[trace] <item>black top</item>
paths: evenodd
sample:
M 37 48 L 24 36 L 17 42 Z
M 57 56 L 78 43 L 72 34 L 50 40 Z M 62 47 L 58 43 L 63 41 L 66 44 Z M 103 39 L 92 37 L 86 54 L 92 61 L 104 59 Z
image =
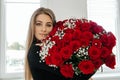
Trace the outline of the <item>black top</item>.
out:
M 36 42 L 33 42 L 30 48 L 28 55 L 28 61 L 30 68 L 33 78 L 33 80 L 88 80 L 89 79 L 91 75 L 84 76 L 82 77 L 83 76 L 79 77 L 81 76 L 77 77 L 79 76 L 72 78 L 74 79 L 68 79 L 61 75 L 61 73 L 60 73 L 58 68 L 50 67 L 43 62 L 42 63 L 38 62 L 40 61 L 39 53 L 36 52 L 40 51 L 40 47 L 35 45 Z

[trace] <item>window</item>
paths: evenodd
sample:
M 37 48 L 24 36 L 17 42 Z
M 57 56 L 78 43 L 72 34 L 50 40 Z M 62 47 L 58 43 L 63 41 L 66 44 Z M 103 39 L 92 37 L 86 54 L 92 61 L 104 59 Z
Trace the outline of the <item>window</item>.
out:
M 27 29 L 29 25 L 30 16 L 32 15 L 31 13 L 38 7 L 39 7 L 40 4 L 39 3 L 35 3 L 21 2 L 23 3 L 15 2 L 7 2 L 5 3 L 6 15 L 6 20 L 5 18 L 6 22 L 5 20 L 6 24 L 6 66 L 7 64 L 6 69 L 6 71 L 7 73 L 20 72 L 23 70 L 23 65 L 24 55 L 25 53 L 24 54 L 25 44 L 24 46 L 27 32 Z
M 27 32 L 29 24 L 30 18 L 32 14 L 37 8 L 41 6 L 40 4 L 42 4 L 43 7 L 45 2 L 46 1 L 40 0 L 1 0 L 0 11 L 1 16 L 0 17 L 0 49 L 0 78 L 12 78 L 24 76 L 20 74 L 23 74 L 24 64 L 25 48 L 25 44 Z M 15 74 L 16 76 L 13 75 Z
M 88 16 L 89 20 L 92 20 L 96 22 L 100 25 L 104 27 L 103 28 L 107 31 L 109 31 L 114 32 L 112 33 L 116 36 L 117 40 L 117 44 L 114 48 L 113 51 L 116 56 L 116 62 L 117 60 L 116 67 L 114 70 L 110 69 L 103 65 L 103 73 L 108 73 L 108 74 L 112 72 L 113 73 L 119 73 L 120 75 L 119 68 L 120 70 L 120 65 L 118 65 L 120 62 L 120 53 L 119 55 L 120 50 L 119 52 L 120 48 L 119 50 L 120 44 L 118 43 L 118 39 L 120 36 L 118 36 L 119 32 L 118 34 L 119 27 L 120 25 L 116 23 L 119 22 L 120 19 L 118 19 L 118 16 L 120 16 L 118 12 L 119 8 L 118 10 L 119 7 L 117 6 L 120 5 L 117 1 L 120 1 L 118 0 L 89 0 L 87 1 L 88 7 Z M 98 71 L 98 74 L 100 74 L 102 73 Z M 106 75 L 101 75 L 104 76 Z M 118 75 L 113 75 L 116 76 Z

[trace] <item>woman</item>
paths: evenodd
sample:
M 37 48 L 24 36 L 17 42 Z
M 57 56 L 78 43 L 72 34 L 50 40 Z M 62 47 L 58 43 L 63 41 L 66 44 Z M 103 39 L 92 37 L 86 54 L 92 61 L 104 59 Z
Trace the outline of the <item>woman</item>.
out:
M 40 63 L 39 60 L 39 54 L 37 54 L 37 51 L 41 50 L 40 49 L 39 44 L 41 44 L 45 42 L 43 41 L 48 35 L 51 31 L 56 22 L 55 16 L 52 10 L 51 10 L 47 8 L 42 8 L 44 7 L 37 9 L 33 14 L 31 18 L 30 24 L 29 27 L 28 35 L 27 39 L 26 54 L 27 52 L 25 63 L 25 80 L 49 80 L 47 79 L 52 80 L 62 80 L 60 79 L 64 80 L 64 77 L 60 74 L 58 70 L 52 68 L 47 66 L 44 62 Z
M 54 25 L 55 25 L 56 21 L 55 16 L 52 10 L 49 10 L 51 9 L 40 7 L 42 8 L 38 8 L 33 14 L 31 18 L 29 27 L 27 40 L 26 49 L 25 67 L 25 80 L 70 80 L 72 79 L 67 79 L 60 74 L 59 70 L 48 66 L 43 62 L 40 62 L 39 54 L 40 48 L 41 45 L 44 44 L 44 40 L 52 30 Z

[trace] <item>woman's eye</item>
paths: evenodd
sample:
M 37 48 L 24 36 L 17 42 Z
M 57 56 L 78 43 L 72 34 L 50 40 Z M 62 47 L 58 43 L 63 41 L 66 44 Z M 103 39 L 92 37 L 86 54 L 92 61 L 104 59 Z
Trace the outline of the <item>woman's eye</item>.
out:
M 45 26 L 52 27 L 52 24 L 45 24 L 47 25 Z
M 52 27 L 53 26 L 52 23 L 47 23 L 46 26 L 48 27 Z
M 34 25 L 38 26 L 43 25 L 41 23 L 37 23 Z

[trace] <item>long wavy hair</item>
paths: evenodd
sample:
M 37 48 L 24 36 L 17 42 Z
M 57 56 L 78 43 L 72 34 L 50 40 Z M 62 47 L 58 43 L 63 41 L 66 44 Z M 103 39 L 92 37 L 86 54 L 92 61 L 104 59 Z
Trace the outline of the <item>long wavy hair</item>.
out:
M 27 38 L 26 43 L 26 50 L 25 54 L 26 52 L 25 61 L 25 80 L 32 80 L 32 77 L 29 65 L 27 57 L 28 53 L 28 52 L 33 41 L 34 35 L 35 31 L 34 33 L 35 29 L 34 31 L 35 27 L 35 21 L 37 16 L 41 14 L 45 14 L 49 16 L 50 16 L 51 20 L 52 18 L 53 26 L 54 26 L 56 22 L 56 19 L 54 14 L 52 10 L 48 8 L 41 7 L 39 8 L 35 11 L 31 17 L 29 26 Z

